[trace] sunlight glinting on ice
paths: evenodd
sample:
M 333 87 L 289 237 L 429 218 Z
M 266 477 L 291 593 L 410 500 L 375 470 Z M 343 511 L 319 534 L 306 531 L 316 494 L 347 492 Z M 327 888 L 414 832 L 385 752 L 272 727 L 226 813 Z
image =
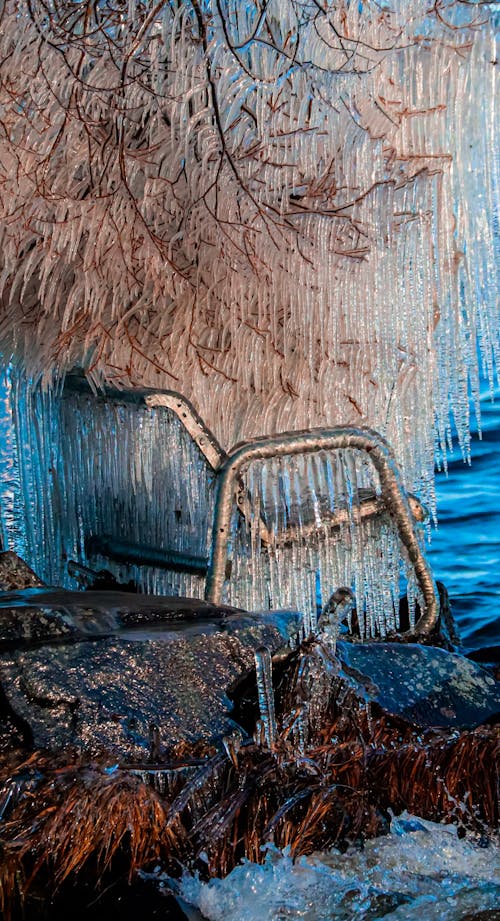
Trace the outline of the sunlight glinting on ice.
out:
M 368 424 L 385 434 L 397 453 L 409 488 L 423 488 L 425 501 L 432 498 L 435 417 L 440 452 L 444 451 L 452 414 L 465 452 L 468 438 L 467 382 L 477 391 L 477 342 L 492 375 L 499 331 L 493 239 L 497 185 L 494 139 L 494 33 L 485 8 L 449 3 L 439 19 L 421 0 L 400 0 L 393 4 L 326 3 L 323 15 L 316 5 L 274 1 L 266 9 L 276 48 L 261 39 L 254 5 L 226 0 L 221 20 L 214 3 L 204 3 L 205 39 L 200 41 L 191 4 L 164 5 L 143 35 L 135 2 L 115 36 L 114 59 L 99 32 L 63 56 L 42 42 L 22 3 L 15 37 L 5 30 L 0 41 L 13 85 L 2 100 L 8 134 L 0 138 L 0 171 L 7 219 L 2 226 L 1 337 L 6 354 L 12 347 L 34 374 L 83 364 L 94 377 L 178 389 L 192 400 L 224 446 L 255 435 L 322 424 Z M 119 64 L 128 58 L 128 80 L 121 86 Z M 51 33 L 40 4 L 34 4 L 44 30 Z

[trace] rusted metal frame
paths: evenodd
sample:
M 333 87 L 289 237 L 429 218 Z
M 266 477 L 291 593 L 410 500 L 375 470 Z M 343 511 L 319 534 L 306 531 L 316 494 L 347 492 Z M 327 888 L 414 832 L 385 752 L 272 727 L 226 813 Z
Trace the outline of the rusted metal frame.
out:
M 225 578 L 227 554 L 232 512 L 237 482 L 243 470 L 253 461 L 300 454 L 309 454 L 322 450 L 337 450 L 354 449 L 363 451 L 368 454 L 379 476 L 382 495 L 388 512 L 395 522 L 402 542 L 412 563 L 426 608 L 414 628 L 413 634 L 428 634 L 436 624 L 439 613 L 439 597 L 431 571 L 421 549 L 415 530 L 410 505 L 403 486 L 394 456 L 387 442 L 374 430 L 349 427 L 318 428 L 301 432 L 288 432 L 242 444 L 232 449 L 218 471 L 211 556 L 206 585 L 205 599 L 216 604 L 221 602 Z
M 190 401 L 178 392 L 170 390 L 156 390 L 148 388 L 127 390 L 105 386 L 101 392 L 93 389 L 83 374 L 77 372 L 66 375 L 65 390 L 92 395 L 95 399 L 110 400 L 144 406 L 150 409 L 165 408 L 173 412 L 186 430 L 214 472 L 219 470 L 227 458 L 227 454 L 202 419 Z M 238 509 L 246 520 L 250 522 L 252 513 L 250 497 L 244 489 L 239 491 L 238 502 Z M 265 525 L 261 518 L 260 523 L 260 533 L 263 540 L 270 539 Z M 148 552 L 153 548 L 147 548 Z M 178 568 L 173 566 L 174 571 Z
M 272 543 L 278 547 L 288 546 L 295 542 L 299 537 L 306 538 L 316 535 L 320 538 L 326 539 L 330 533 L 339 529 L 350 522 L 351 514 L 349 508 L 340 508 L 335 511 L 321 512 L 322 530 L 319 530 L 315 521 L 311 521 L 298 525 L 290 524 L 272 537 L 267 528 L 265 534 L 259 526 L 260 542 L 265 546 Z M 382 496 L 372 496 L 360 500 L 359 505 L 356 509 L 356 518 L 365 521 L 379 516 L 387 512 L 386 504 Z M 420 523 L 425 521 L 428 516 L 428 512 L 416 496 L 409 493 L 407 497 L 414 522 Z
M 161 408 L 168 408 L 176 415 L 212 468 L 215 472 L 225 462 L 227 455 L 215 437 L 205 424 L 190 401 L 176 391 L 151 389 L 123 390 L 117 388 L 105 387 L 102 392 L 94 390 L 82 374 L 68 374 L 65 380 L 65 389 L 73 392 L 89 394 L 97 399 L 112 400 L 119 402 L 142 405 L 150 409 Z
M 412 513 L 415 519 L 422 521 L 425 513 L 415 496 L 406 497 L 392 452 L 380 435 L 368 429 L 338 428 L 285 433 L 234 447 L 227 455 L 190 402 L 176 391 L 146 389 L 130 391 L 106 388 L 102 397 L 141 404 L 151 409 L 165 407 L 175 413 L 218 477 L 211 563 L 209 568 L 206 589 L 206 599 L 221 595 L 225 576 L 229 526 L 236 483 L 239 477 L 237 505 L 242 515 L 251 520 L 250 498 L 242 485 L 240 476 L 242 467 L 254 460 L 327 449 L 357 448 L 369 452 L 379 474 L 385 506 L 396 522 L 401 539 L 407 550 L 423 594 L 426 609 L 415 628 L 416 633 L 430 632 L 437 619 L 439 608 L 438 596 L 430 570 L 422 552 L 413 528 Z M 68 375 L 66 385 L 69 390 L 92 393 L 99 398 L 81 375 Z M 362 503 L 361 517 L 380 514 L 381 508 Z M 268 543 L 271 538 L 262 519 L 259 523 L 259 532 L 263 543 Z M 342 525 L 341 511 L 328 525 L 332 529 Z M 228 514 L 229 520 L 224 532 L 220 530 L 218 522 Z M 330 439 L 347 439 L 350 443 L 328 444 Z M 293 540 L 293 533 L 283 532 L 282 541 Z M 227 500 L 229 509 L 224 511 Z

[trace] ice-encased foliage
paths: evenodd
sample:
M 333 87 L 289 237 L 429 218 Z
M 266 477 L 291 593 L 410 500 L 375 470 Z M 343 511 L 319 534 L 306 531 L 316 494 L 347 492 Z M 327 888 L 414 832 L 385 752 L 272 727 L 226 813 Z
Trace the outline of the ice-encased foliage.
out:
M 35 377 L 81 364 L 95 380 L 176 388 L 191 399 L 224 446 L 254 435 L 324 424 L 367 424 L 383 433 L 396 451 L 407 485 L 432 499 L 434 447 L 443 454 L 453 416 L 465 453 L 468 439 L 468 388 L 477 393 L 477 347 L 491 376 L 498 356 L 499 323 L 494 245 L 498 145 L 494 144 L 495 4 L 413 0 L 320 0 L 171 0 L 152 4 L 131 0 L 127 3 L 7 0 L 2 9 L 0 104 L 0 193 L 3 216 L 0 239 L 0 337 L 6 357 L 13 351 Z

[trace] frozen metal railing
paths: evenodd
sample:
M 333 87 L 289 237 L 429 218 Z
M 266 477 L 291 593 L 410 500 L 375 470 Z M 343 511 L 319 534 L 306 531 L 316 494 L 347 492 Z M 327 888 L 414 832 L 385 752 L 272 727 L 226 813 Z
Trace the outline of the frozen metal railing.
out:
M 415 530 L 410 504 L 402 485 L 398 468 L 390 447 L 379 434 L 367 428 L 337 427 L 297 432 L 288 432 L 258 439 L 237 446 L 231 450 L 218 472 L 211 557 L 206 586 L 205 599 L 216 604 L 221 602 L 226 570 L 227 555 L 232 512 L 238 481 L 244 469 L 253 461 L 300 454 L 309 454 L 319 451 L 354 449 L 367 452 L 379 476 L 382 494 L 386 508 L 396 525 L 402 543 L 414 568 L 416 576 L 425 604 L 425 609 L 418 621 L 413 632 L 423 634 L 430 632 L 436 624 L 439 612 L 438 593 L 429 567 L 422 552 Z
M 216 475 L 216 497 L 212 538 L 212 549 L 206 581 L 205 598 L 214 603 L 221 603 L 224 584 L 228 571 L 227 560 L 232 511 L 235 504 L 242 516 L 249 519 L 251 512 L 251 501 L 241 475 L 252 461 L 316 452 L 354 449 L 367 453 L 380 479 L 381 496 L 372 495 L 361 499 L 357 515 L 362 519 L 378 516 L 387 510 L 394 522 L 414 570 L 426 607 L 412 633 L 425 634 L 432 630 L 438 618 L 439 606 L 437 589 L 414 528 L 414 522 L 425 520 L 425 510 L 415 497 L 406 495 L 395 459 L 387 442 L 377 433 L 367 428 L 339 427 L 314 429 L 301 432 L 289 432 L 260 438 L 234 446 L 228 453 L 224 451 L 190 402 L 175 391 L 136 390 L 129 391 L 107 388 L 102 395 L 103 399 L 142 405 L 150 409 L 166 408 L 176 415 Z M 329 531 L 340 528 L 349 517 L 349 510 L 340 508 L 325 523 Z M 291 543 L 297 538 L 296 529 L 292 525 L 282 529 L 274 539 L 279 545 Z M 90 392 L 82 376 L 70 375 L 67 380 L 67 389 Z M 265 523 L 260 517 L 259 533 L 263 548 L 270 540 Z M 133 546 L 134 563 L 141 563 L 141 545 Z M 144 565 L 148 565 L 154 548 L 144 547 Z M 164 548 L 160 552 L 162 565 L 168 565 L 170 552 Z M 202 571 L 205 562 L 197 559 L 193 562 Z M 175 552 L 170 562 L 176 568 Z M 122 547 L 125 556 L 128 548 Z M 311 533 L 315 524 L 310 523 Z
M 225 460 L 227 456 L 215 437 L 205 424 L 190 401 L 175 391 L 146 389 L 128 390 L 107 387 L 101 392 L 94 393 L 95 399 L 102 399 L 139 404 L 151 409 L 162 407 L 171 410 L 179 419 L 213 470 L 217 470 Z M 93 393 L 85 378 L 80 374 L 68 374 L 65 381 L 65 389 L 79 393 Z

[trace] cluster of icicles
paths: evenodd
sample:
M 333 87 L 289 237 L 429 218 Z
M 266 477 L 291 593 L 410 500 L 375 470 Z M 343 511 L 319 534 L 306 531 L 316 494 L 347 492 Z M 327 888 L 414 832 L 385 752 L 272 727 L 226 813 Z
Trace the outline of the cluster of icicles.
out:
M 335 659 L 335 643 L 341 624 L 336 620 L 325 629 L 318 630 L 318 641 L 311 648 L 308 654 L 304 652 L 301 655 L 296 678 L 296 707 L 287 715 L 283 729 L 287 737 L 291 738 L 297 755 L 305 756 L 310 731 L 318 728 L 318 718 L 321 713 L 321 703 L 318 707 L 322 689 L 325 693 L 332 678 L 338 676 L 339 666 Z M 265 646 L 260 646 L 255 653 L 255 663 L 258 701 L 260 717 L 256 725 L 255 736 L 257 743 L 274 750 L 278 736 L 273 685 L 273 665 L 270 650 Z M 226 749 L 231 757 L 231 745 L 226 742 Z
M 246 517 L 234 515 L 233 565 L 229 587 L 232 603 L 245 609 L 255 609 L 256 602 L 265 609 L 288 608 L 304 611 L 306 636 L 315 630 L 318 616 L 338 586 L 352 586 L 356 596 L 358 625 L 362 637 L 383 636 L 398 629 L 400 595 L 406 590 L 413 626 L 418 592 L 412 567 L 407 561 L 395 526 L 389 516 L 379 512 L 365 517 L 363 512 L 369 502 L 376 503 L 381 494 L 378 477 L 368 456 L 359 451 L 345 450 L 334 453 L 323 451 L 311 456 L 285 457 L 251 464 L 245 478 L 245 487 L 250 498 L 250 514 Z
M 262 5 L 235 0 L 149 4 L 132 0 L 122 9 L 108 1 L 83 7 L 67 0 L 57 4 L 6 0 L 0 37 L 2 129 L 0 137 L 0 182 L 4 214 L 0 239 L 0 340 L 6 357 L 14 352 L 32 376 L 83 365 L 94 380 L 177 389 L 190 398 L 224 447 L 252 436 L 319 425 L 365 424 L 381 432 L 394 448 L 407 485 L 432 505 L 434 452 L 444 456 L 453 418 L 465 454 L 468 446 L 468 388 L 478 397 L 477 351 L 492 379 L 500 343 L 494 244 L 498 146 L 494 142 L 495 16 L 493 5 L 419 0 L 308 3 L 277 0 Z
M 175 414 L 167 408 L 150 409 L 138 400 L 100 398 L 68 388 L 56 395 L 31 386 L 14 375 L 10 389 L 14 421 L 6 441 L 5 472 L 1 500 L 7 544 L 22 555 L 46 583 L 71 588 L 79 587 L 67 566 L 73 561 L 96 572 L 106 569 L 122 584 L 132 579 L 139 591 L 204 598 L 204 572 L 176 572 L 171 568 L 122 562 L 105 552 L 106 543 L 178 552 L 209 563 L 214 512 L 215 474 Z M 414 624 L 419 591 L 394 524 L 382 509 L 378 476 L 368 456 L 353 449 L 251 463 L 240 485 L 247 498 L 245 515 L 240 512 L 235 498 L 224 601 L 247 610 L 293 609 L 303 612 L 306 636 L 315 630 L 318 617 L 337 587 L 348 586 L 356 596 L 357 628 L 361 637 L 384 636 L 399 629 L 400 596 L 408 596 L 410 625 Z

